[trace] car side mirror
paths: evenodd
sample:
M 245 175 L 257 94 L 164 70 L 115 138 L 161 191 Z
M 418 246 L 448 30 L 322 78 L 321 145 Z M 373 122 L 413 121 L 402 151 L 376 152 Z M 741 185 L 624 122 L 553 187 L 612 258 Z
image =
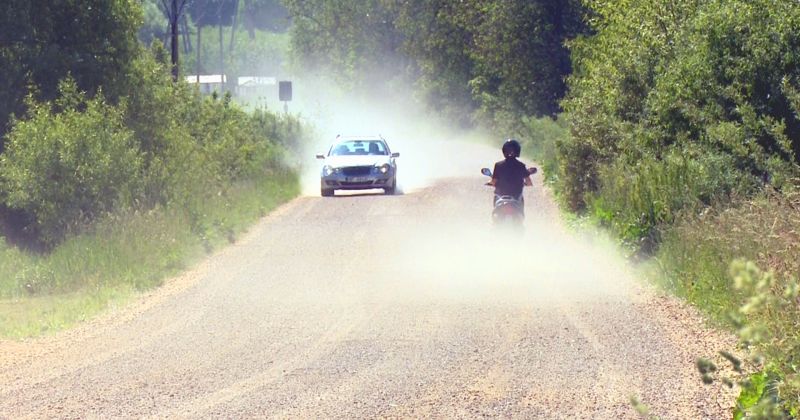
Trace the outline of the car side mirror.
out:
M 486 168 L 482 168 L 481 171 L 481 172 L 483 175 L 491 177 L 492 175 L 492 171 L 490 169 Z
M 400 153 L 394 152 L 396 153 L 392 153 L 391 156 L 392 158 L 396 158 L 400 157 Z
M 316 159 L 325 159 L 325 156 L 322 154 L 317 154 L 316 157 Z

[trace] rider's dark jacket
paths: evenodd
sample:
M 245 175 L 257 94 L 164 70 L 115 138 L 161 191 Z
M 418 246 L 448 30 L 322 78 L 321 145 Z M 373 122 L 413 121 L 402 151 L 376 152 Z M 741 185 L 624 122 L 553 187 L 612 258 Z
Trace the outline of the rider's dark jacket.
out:
M 495 181 L 495 195 L 508 195 L 516 197 L 521 196 L 524 185 L 524 180 L 530 175 L 525 165 L 515 158 L 509 158 L 498 162 L 494 165 L 493 178 Z

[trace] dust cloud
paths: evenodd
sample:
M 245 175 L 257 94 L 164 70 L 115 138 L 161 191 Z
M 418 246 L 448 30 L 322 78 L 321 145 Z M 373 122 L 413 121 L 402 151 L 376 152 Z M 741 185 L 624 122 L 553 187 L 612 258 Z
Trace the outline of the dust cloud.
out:
M 535 301 L 540 306 L 602 302 L 631 302 L 638 289 L 626 260 L 619 255 L 610 241 L 584 238 L 570 232 L 549 214 L 537 214 L 537 207 L 530 202 L 531 193 L 528 193 L 527 214 L 524 232 L 505 232 L 494 227 L 489 220 L 489 205 L 479 206 L 482 213 L 433 223 L 414 226 L 396 234 L 397 243 L 386 282 L 393 281 L 394 299 L 459 303 L 527 304 Z
M 390 287 L 393 292 L 387 299 L 412 301 L 497 302 L 501 304 L 536 301 L 555 304 L 586 301 L 630 301 L 633 288 L 628 266 L 611 242 L 601 240 L 599 236 L 579 237 L 563 226 L 559 215 L 537 176 L 535 188 L 526 188 L 526 225 L 523 234 L 498 232 L 491 224 L 491 190 L 482 184 L 487 180 L 480 173 L 480 167 L 490 167 L 501 158 L 499 148 L 506 135 L 454 129 L 403 94 L 385 98 L 369 99 L 352 97 L 310 84 L 296 83 L 298 96 L 305 98 L 302 104 L 293 103 L 294 109 L 316 129 L 315 141 L 305 149 L 302 182 L 304 195 L 318 196 L 321 162 L 314 158 L 316 153 L 325 154 L 337 135 L 383 135 L 394 152 L 398 152 L 398 183 L 401 194 L 419 194 L 418 207 L 392 208 L 399 203 L 394 200 L 380 200 L 378 205 L 388 213 L 402 214 L 404 218 L 389 221 L 392 226 L 386 236 L 392 238 L 389 263 L 370 268 L 382 291 Z M 384 226 L 375 226 L 373 230 L 380 231 Z M 464 178 L 472 178 L 474 182 L 464 182 Z
M 303 194 L 312 196 L 320 195 L 319 181 L 322 162 L 315 159 L 315 154 L 325 154 L 338 135 L 380 135 L 384 137 L 393 152 L 399 152 L 398 165 L 398 189 L 403 193 L 410 193 L 433 184 L 436 180 L 465 174 L 471 172 L 479 173 L 480 168 L 495 162 L 466 162 L 462 159 L 453 159 L 453 141 L 470 145 L 487 144 L 491 141 L 499 144 L 503 136 L 492 136 L 479 130 L 466 131 L 453 128 L 410 96 L 411 88 L 399 93 L 380 97 L 352 96 L 342 92 L 328 82 L 313 80 L 294 82 L 296 102 L 291 103 L 291 111 L 310 123 L 315 131 L 312 144 L 305 145 L 301 161 Z

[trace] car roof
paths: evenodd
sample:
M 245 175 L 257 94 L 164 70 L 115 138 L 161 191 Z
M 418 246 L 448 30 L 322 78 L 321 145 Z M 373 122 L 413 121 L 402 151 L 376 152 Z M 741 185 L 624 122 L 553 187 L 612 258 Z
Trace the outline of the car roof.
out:
M 365 136 L 363 135 L 337 135 L 336 142 L 349 141 L 371 141 L 380 140 L 385 142 L 386 140 L 380 135 Z

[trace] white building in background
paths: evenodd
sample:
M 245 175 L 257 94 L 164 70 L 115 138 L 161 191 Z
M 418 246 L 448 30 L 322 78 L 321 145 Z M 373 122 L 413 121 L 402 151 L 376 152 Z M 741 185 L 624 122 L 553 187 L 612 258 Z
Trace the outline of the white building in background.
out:
M 225 91 L 223 89 L 225 83 L 227 83 L 227 75 L 190 75 L 184 77 L 187 83 L 198 86 L 199 91 L 203 94 L 210 94 L 214 92 L 220 94 Z
M 267 107 L 273 109 L 279 109 L 280 103 L 278 100 L 278 81 L 276 77 L 245 76 L 237 78 L 236 95 L 242 103 L 258 107 Z
M 277 79 L 274 77 L 238 77 L 236 94 L 241 98 L 252 100 L 263 98 L 268 98 L 273 95 L 277 95 Z

